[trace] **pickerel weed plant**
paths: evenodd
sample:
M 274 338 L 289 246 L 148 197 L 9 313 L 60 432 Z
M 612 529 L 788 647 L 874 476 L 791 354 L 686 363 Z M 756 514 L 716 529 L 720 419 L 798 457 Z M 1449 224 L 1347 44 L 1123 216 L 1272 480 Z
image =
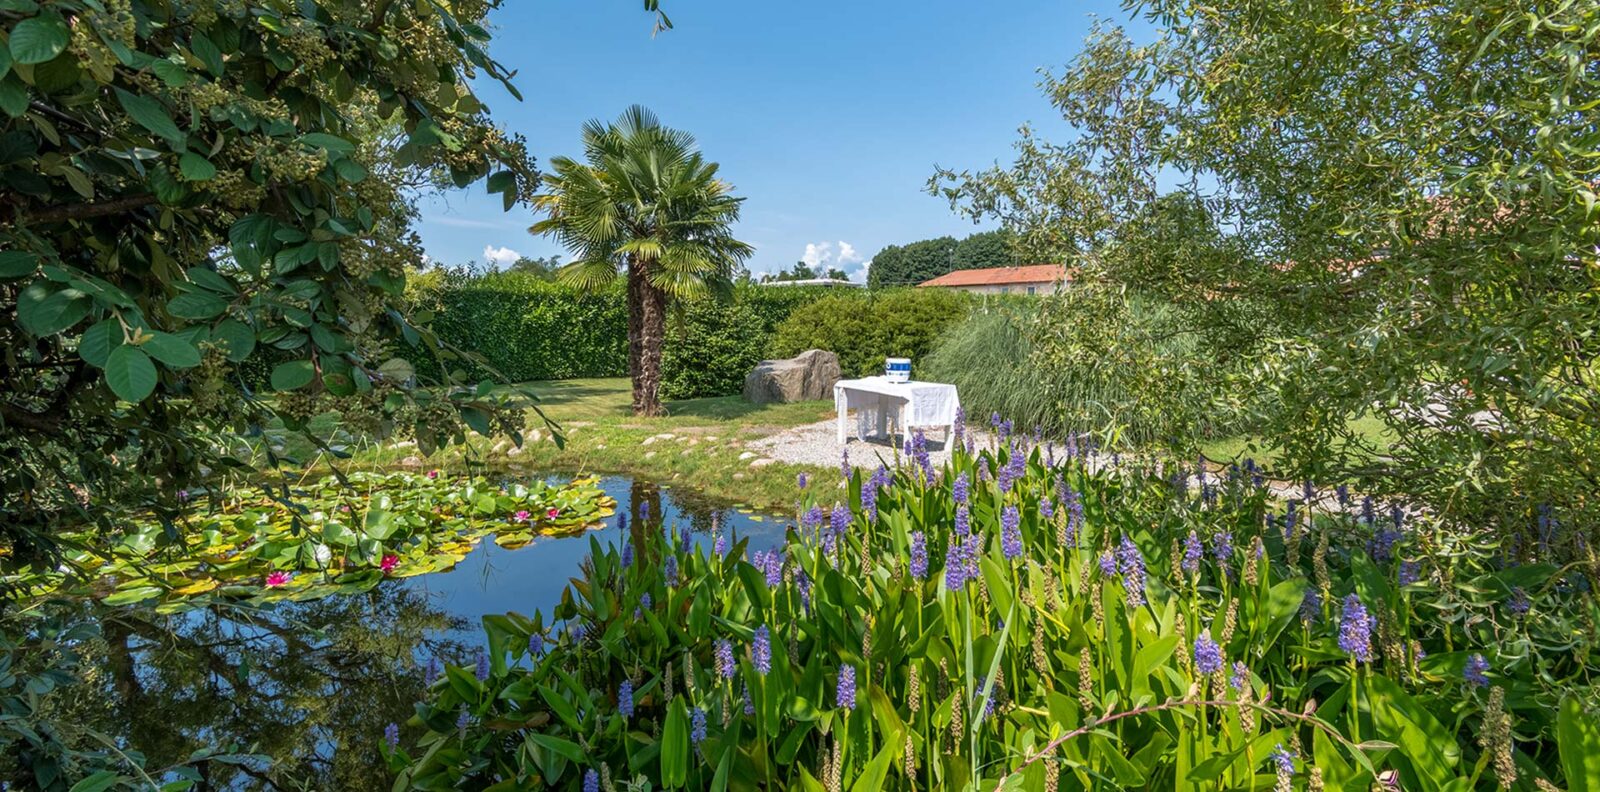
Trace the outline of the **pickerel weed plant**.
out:
M 87 531 L 62 537 L 63 547 L 73 548 L 60 567 L 9 563 L 5 553 L 0 553 L 0 585 L 29 597 L 52 595 L 97 597 L 110 606 L 152 602 L 160 611 L 175 611 L 221 601 L 269 602 L 287 599 L 300 600 L 368 590 L 383 580 L 446 570 L 461 560 L 486 536 L 505 547 L 518 547 L 536 536 L 580 532 L 611 514 L 616 504 L 589 478 L 554 487 L 542 481 L 502 485 L 485 478 L 441 477 L 436 471 L 425 474 L 355 472 L 340 481 L 330 477 L 301 488 L 179 493 L 192 512 L 173 524 L 145 518 L 115 536 Z
M 380 744 L 398 776 L 396 789 L 1109 789 L 1365 789 L 1379 782 L 1417 790 L 1592 788 L 1600 775 L 1600 721 L 1596 717 L 1596 557 L 1575 535 L 1550 531 L 1541 546 L 1432 524 L 1398 510 L 1386 516 L 1313 488 L 1287 507 L 1271 498 L 1254 470 L 1138 469 L 1035 445 L 1019 434 L 992 449 L 959 450 L 941 471 L 911 459 L 896 470 L 853 470 L 844 487 L 803 488 L 796 523 L 780 549 L 747 555 L 746 541 L 710 555 L 657 522 L 639 526 L 625 549 L 591 543 L 591 556 L 552 614 L 486 616 L 486 669 L 446 667 L 396 744 Z

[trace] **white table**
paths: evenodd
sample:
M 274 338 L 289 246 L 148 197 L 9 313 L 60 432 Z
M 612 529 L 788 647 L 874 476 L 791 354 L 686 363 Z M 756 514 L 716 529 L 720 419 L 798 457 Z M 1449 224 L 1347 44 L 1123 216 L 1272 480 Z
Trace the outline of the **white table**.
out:
M 887 419 L 892 410 L 901 434 L 913 428 L 944 427 L 948 433 L 952 430 L 960 404 L 956 387 L 952 384 L 913 381 L 894 384 L 881 375 L 860 379 L 838 381 L 834 387 L 834 398 L 837 415 L 837 440 L 842 444 L 848 440 L 847 412 L 855 408 L 858 416 L 856 437 L 863 440 L 869 416 L 874 416 L 878 435 L 887 435 Z

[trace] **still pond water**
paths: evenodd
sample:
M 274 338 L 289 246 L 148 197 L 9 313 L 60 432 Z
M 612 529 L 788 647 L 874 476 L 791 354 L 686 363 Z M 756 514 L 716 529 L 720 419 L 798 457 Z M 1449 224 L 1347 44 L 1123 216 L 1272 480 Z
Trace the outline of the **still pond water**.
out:
M 697 541 L 709 552 L 713 519 L 732 537 L 750 537 L 750 552 L 780 544 L 788 518 L 761 514 L 668 487 L 613 475 L 600 483 L 619 506 L 603 527 L 578 536 L 540 539 L 518 550 L 505 550 L 488 539 L 451 571 L 385 583 L 368 593 L 286 604 L 247 617 L 204 609 L 168 618 L 112 608 L 89 614 L 101 622 L 106 656 L 88 664 L 98 671 L 63 702 L 69 719 L 105 734 L 126 736 L 123 747 L 143 753 L 151 770 L 166 767 L 206 744 L 269 756 L 271 765 L 213 763 L 205 769 L 211 789 L 299 789 L 388 790 L 392 779 L 377 750 L 386 723 L 404 723 L 422 695 L 422 667 L 430 656 L 465 664 L 481 641 L 480 617 L 510 611 L 549 614 L 590 549 L 590 536 L 605 545 L 623 542 L 620 515 L 650 514 L 650 524 L 692 528 Z

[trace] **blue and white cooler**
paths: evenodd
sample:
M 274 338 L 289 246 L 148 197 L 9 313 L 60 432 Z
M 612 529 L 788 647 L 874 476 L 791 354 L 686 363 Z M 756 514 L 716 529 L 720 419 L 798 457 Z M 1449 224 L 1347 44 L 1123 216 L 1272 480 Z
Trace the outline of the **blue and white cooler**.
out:
M 911 362 L 909 358 L 897 357 L 888 357 L 885 362 L 884 375 L 886 380 L 893 383 L 905 383 L 911 380 Z

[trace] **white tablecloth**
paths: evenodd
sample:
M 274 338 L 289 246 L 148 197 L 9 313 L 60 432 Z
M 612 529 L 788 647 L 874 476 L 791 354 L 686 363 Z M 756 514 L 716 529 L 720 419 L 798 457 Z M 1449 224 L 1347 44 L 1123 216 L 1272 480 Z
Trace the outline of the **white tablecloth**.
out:
M 960 405 L 956 385 L 914 381 L 903 383 L 894 383 L 881 376 L 839 381 L 834 385 L 834 397 L 837 414 L 838 441 L 843 444 L 847 439 L 847 412 L 853 408 L 858 414 L 857 438 L 863 437 L 869 417 L 874 417 L 880 435 L 884 433 L 886 420 L 891 413 L 896 416 L 899 430 L 903 432 L 913 428 L 939 427 L 952 428 Z

